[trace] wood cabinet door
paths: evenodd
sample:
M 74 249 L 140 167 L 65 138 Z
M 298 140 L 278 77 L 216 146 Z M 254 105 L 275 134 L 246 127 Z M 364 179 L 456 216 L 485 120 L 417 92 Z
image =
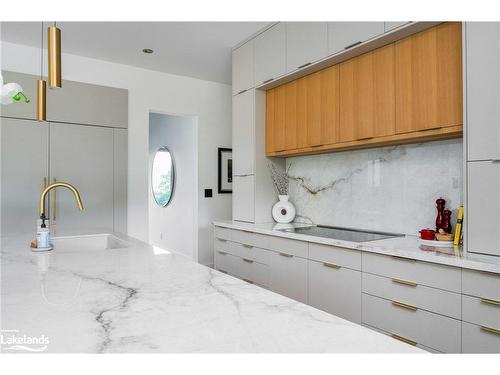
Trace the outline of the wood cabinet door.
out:
M 457 22 L 445 23 L 401 40 L 395 43 L 396 99 L 396 133 L 403 133 L 426 130 L 459 125 L 463 124 L 462 101 L 462 52 L 461 23 Z
M 367 139 L 378 137 L 393 135 L 395 131 L 394 60 L 394 45 L 389 45 L 349 60 L 340 65 L 340 124 L 339 137 L 341 142 Z

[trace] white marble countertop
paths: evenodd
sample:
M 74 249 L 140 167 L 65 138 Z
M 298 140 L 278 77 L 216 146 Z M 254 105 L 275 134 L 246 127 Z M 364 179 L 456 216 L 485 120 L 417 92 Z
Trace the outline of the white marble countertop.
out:
M 371 330 L 216 271 L 180 256 L 160 250 L 125 236 L 115 235 L 130 244 L 128 248 L 105 250 L 56 249 L 47 253 L 32 253 L 28 247 L 29 238 L 1 238 L 1 319 L 2 337 L 1 352 L 13 352 L 12 345 L 5 342 L 12 337 L 43 337 L 49 340 L 48 345 L 28 345 L 30 349 L 51 352 L 338 352 L 418 353 L 423 351 Z
M 234 221 L 216 221 L 213 225 L 227 228 L 251 231 L 257 233 L 288 238 L 304 241 L 329 245 L 375 253 L 393 256 L 397 256 L 468 269 L 477 270 L 496 273 L 500 273 L 500 257 L 491 256 L 471 253 L 462 254 L 461 248 L 442 248 L 420 245 L 418 236 L 406 236 L 358 243 L 308 235 L 277 230 L 277 228 L 283 228 L 284 224 L 268 223 L 253 224 Z M 297 224 L 286 224 L 297 227 L 311 225 L 295 223 Z

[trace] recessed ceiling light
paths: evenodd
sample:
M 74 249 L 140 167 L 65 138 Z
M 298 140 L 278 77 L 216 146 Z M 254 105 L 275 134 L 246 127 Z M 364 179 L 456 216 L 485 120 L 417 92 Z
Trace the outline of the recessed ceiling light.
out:
M 154 51 L 152 49 L 146 48 L 141 50 L 143 51 L 142 52 L 146 54 L 152 54 Z

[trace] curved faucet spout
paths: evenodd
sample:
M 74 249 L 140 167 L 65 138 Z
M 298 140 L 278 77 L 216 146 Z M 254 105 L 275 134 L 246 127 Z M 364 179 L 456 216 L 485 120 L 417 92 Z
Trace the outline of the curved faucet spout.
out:
M 46 218 L 45 213 L 45 198 L 49 191 L 58 187 L 63 187 L 69 189 L 73 194 L 75 198 L 79 210 L 83 210 L 84 208 L 78 191 L 75 187 L 68 183 L 62 182 L 56 182 L 46 187 L 42 192 L 40 198 L 40 217 L 43 221 Z

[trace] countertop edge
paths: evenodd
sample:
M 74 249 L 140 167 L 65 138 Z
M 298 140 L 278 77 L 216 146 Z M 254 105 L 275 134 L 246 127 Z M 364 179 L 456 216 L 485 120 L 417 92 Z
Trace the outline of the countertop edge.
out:
M 212 224 L 217 227 L 222 227 L 232 229 L 249 231 L 260 234 L 297 240 L 306 242 L 338 247 L 370 253 L 400 257 L 460 268 L 464 269 L 495 273 L 500 274 L 500 258 L 498 264 L 492 263 L 478 259 L 471 259 L 445 254 L 436 255 L 436 252 L 429 252 L 429 253 L 404 250 L 396 250 L 390 247 L 374 246 L 366 242 L 362 243 L 356 243 L 347 241 L 331 239 L 307 235 L 279 231 L 259 227 L 259 224 L 216 221 Z M 468 256 L 491 257 L 487 255 L 473 254 L 473 256 L 469 252 Z M 413 236 L 405 236 L 410 239 Z M 264 225 L 271 223 L 261 223 Z

